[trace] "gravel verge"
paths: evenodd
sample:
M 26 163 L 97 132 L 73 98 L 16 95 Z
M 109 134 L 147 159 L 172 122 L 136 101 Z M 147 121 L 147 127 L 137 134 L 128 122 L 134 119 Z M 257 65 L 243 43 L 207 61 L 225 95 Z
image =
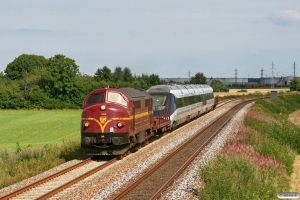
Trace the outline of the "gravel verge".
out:
M 198 199 L 197 195 L 200 189 L 203 185 L 201 181 L 201 178 L 198 173 L 199 169 L 204 166 L 212 159 L 216 156 L 219 150 L 224 146 L 227 139 L 230 135 L 238 131 L 240 126 L 243 125 L 245 115 L 249 109 L 254 103 L 252 103 L 243 107 L 231 120 L 228 125 L 226 125 L 218 135 L 196 158 L 190 166 L 185 171 L 164 193 L 160 198 L 160 200 L 171 199 L 180 199 L 185 200 Z

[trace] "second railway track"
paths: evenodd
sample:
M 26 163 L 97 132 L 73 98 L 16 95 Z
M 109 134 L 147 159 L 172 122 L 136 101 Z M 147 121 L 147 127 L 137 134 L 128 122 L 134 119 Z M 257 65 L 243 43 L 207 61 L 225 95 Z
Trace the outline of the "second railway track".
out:
M 218 133 L 230 120 L 243 106 L 249 103 L 248 100 L 247 102 L 243 102 L 233 108 L 217 119 L 212 123 L 207 126 L 197 134 L 191 138 L 185 143 L 175 151 L 164 159 L 154 167 L 137 179 L 118 194 L 112 198 L 117 199 L 157 199 L 160 195 L 175 179 L 194 159 L 203 149 Z

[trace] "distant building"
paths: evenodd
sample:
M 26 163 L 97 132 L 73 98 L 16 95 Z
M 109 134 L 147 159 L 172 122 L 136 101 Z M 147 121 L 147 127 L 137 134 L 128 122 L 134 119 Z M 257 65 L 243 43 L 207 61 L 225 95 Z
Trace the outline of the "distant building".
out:
M 210 77 L 212 78 L 207 78 L 207 83 L 210 85 L 213 80 L 220 80 L 224 85 L 228 86 L 232 86 L 236 84 L 239 85 L 244 85 L 249 87 L 247 88 L 266 87 L 270 87 L 272 83 L 272 77 L 251 78 L 216 78 Z M 293 76 L 287 76 L 285 77 L 274 77 L 273 80 L 273 84 L 279 86 L 289 86 L 291 81 L 293 80 Z M 160 78 L 163 80 L 168 84 L 184 84 L 184 83 L 189 81 L 189 78 Z M 300 77 L 296 77 L 296 78 L 300 80 Z

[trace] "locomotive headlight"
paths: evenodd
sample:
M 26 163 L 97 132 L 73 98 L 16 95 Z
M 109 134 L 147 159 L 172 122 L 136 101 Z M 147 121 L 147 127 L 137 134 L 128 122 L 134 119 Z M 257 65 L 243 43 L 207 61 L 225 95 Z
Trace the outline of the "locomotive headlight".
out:
M 86 121 L 83 123 L 83 125 L 85 128 L 89 127 L 90 123 Z
M 117 126 L 119 128 L 123 127 L 123 125 L 120 121 L 119 123 L 118 121 Z
M 105 105 L 101 105 L 100 109 L 103 110 L 107 109 L 106 108 L 106 106 Z

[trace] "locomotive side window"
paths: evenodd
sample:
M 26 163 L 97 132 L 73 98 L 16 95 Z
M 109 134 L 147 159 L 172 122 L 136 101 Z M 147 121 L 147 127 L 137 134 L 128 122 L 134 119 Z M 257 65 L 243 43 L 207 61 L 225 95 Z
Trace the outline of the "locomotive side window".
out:
M 149 107 L 150 103 L 150 99 L 146 99 L 145 102 L 145 107 Z
M 135 101 L 134 104 L 134 108 L 141 108 L 141 101 Z
M 98 93 L 92 94 L 88 99 L 86 102 L 86 106 L 88 106 L 95 103 L 99 102 L 103 102 L 104 100 L 104 92 L 100 92 Z
M 107 101 L 110 102 L 120 104 L 123 106 L 127 106 L 127 101 L 126 96 L 125 98 L 122 94 L 114 92 L 108 92 L 107 97 Z

